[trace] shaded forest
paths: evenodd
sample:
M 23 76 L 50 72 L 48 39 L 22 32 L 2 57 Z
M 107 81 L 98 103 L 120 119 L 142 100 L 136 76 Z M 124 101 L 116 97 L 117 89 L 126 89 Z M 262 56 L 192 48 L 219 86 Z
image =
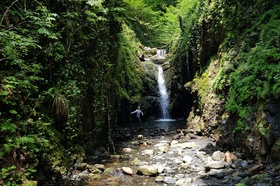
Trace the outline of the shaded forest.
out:
M 25 180 L 38 180 L 42 182 L 53 175 L 60 176 L 67 173 L 76 157 L 82 157 L 100 147 L 104 147 L 114 154 L 114 132 L 117 126 L 126 122 L 125 116 L 133 106 L 150 102 L 145 98 L 153 93 L 153 83 L 149 78 L 138 57 L 145 53 L 145 47 L 158 48 L 165 48 L 169 54 L 168 87 L 170 94 L 170 108 L 173 118 L 186 118 L 186 126 L 203 135 L 213 138 L 217 143 L 226 148 L 238 149 L 267 163 L 280 162 L 280 116 L 279 112 L 280 78 L 280 5 L 278 0 L 248 0 L 244 1 L 232 0 L 114 0 L 1 0 L 0 5 L 0 154 L 0 185 L 19 185 Z M 152 117 L 153 112 L 147 114 Z

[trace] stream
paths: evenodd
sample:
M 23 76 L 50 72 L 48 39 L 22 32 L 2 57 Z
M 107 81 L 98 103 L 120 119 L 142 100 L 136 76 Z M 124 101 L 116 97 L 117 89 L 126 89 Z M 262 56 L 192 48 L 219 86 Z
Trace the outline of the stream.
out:
M 234 152 L 221 152 L 209 138 L 196 135 L 190 130 L 184 128 L 185 121 L 165 120 L 158 120 L 156 121 L 143 123 L 144 130 L 138 130 L 132 126 L 125 128 L 119 128 L 115 137 L 115 142 L 117 154 L 110 154 L 105 150 L 87 157 L 84 162 L 80 162 L 76 165 L 76 169 L 72 171 L 71 175 L 66 176 L 63 182 L 52 185 L 103 186 L 140 186 L 138 185 L 152 186 L 156 185 L 161 186 L 233 186 L 238 184 L 243 179 L 264 169 L 264 165 L 256 163 L 253 160 L 243 159 L 241 154 Z M 261 172 L 264 177 L 262 182 L 258 177 L 255 185 L 253 180 L 248 179 L 252 183 L 247 185 L 267 186 L 275 179 L 276 186 L 280 177 L 275 177 L 275 169 L 268 169 L 266 166 L 266 172 Z

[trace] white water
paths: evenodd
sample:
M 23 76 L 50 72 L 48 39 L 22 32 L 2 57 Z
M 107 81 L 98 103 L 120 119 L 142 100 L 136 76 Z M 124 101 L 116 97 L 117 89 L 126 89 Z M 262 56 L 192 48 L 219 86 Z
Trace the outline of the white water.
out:
M 166 53 L 166 50 L 162 49 L 161 50 L 157 50 L 157 56 L 162 57 L 164 57 Z
M 162 67 L 159 64 L 158 67 L 158 85 L 159 89 L 160 103 L 161 115 L 161 119 L 167 120 L 165 119 L 170 119 L 169 108 L 169 97 L 166 86 L 164 76 Z

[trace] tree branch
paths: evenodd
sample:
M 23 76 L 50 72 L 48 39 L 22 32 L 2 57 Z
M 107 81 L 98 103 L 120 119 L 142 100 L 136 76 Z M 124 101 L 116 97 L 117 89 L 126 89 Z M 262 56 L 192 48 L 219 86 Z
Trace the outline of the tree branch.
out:
M 6 15 L 11 7 L 19 0 L 16 0 L 13 2 L 12 3 L 7 9 L 4 13 L 0 23 L 1 26 L 3 22 L 3 21 L 6 16 Z

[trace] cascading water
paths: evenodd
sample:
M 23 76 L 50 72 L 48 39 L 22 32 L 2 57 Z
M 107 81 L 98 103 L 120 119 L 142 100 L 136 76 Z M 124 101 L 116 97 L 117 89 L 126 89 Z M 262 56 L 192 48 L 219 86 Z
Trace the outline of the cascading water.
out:
M 157 56 L 162 57 L 164 57 L 166 53 L 166 50 L 164 49 L 160 49 L 162 50 L 157 50 Z
M 169 109 L 169 97 L 166 86 L 164 76 L 162 67 L 159 64 L 158 67 L 158 83 L 159 91 L 160 101 L 161 115 L 161 119 L 170 119 Z

